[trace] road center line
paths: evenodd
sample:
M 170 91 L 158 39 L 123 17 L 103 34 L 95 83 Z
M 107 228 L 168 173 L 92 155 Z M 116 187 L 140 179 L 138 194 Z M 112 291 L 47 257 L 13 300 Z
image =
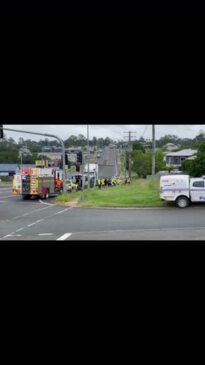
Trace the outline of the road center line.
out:
M 64 241 L 65 240 L 73 234 L 71 233 L 67 233 L 57 239 L 57 241 Z
M 33 222 L 35 223 L 32 223 L 26 226 L 29 227 L 30 227 L 36 224 L 38 222 Z
M 14 232 L 18 232 L 24 229 L 24 227 L 18 229 Z
M 50 208 L 48 207 L 43 207 L 45 208 L 36 209 L 28 213 L 25 213 L 21 216 L 17 216 L 12 219 L 16 219 L 20 217 L 27 216 L 34 213 L 44 210 Z

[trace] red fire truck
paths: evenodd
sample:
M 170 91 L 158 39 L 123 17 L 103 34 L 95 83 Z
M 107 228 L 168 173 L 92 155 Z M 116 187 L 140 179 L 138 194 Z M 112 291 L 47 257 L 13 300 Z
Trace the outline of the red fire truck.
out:
M 22 168 L 19 173 L 15 174 L 13 180 L 13 186 L 12 190 L 13 194 L 18 195 L 22 195 L 22 199 L 28 199 L 33 196 L 39 197 L 46 200 L 50 196 L 54 196 L 62 193 L 63 189 L 63 171 L 57 168 L 51 167 L 48 168 L 44 167 L 36 167 L 34 168 Z

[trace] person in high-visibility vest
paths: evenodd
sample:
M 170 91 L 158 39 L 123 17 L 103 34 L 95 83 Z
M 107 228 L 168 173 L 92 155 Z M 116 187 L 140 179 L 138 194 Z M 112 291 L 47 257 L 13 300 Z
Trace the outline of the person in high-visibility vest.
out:
M 98 181 L 98 186 L 100 190 L 101 188 L 101 179 L 96 180 Z
M 103 177 L 101 180 L 102 186 L 105 186 L 105 179 Z
M 113 176 L 111 179 L 112 186 L 116 185 L 115 184 L 115 178 Z

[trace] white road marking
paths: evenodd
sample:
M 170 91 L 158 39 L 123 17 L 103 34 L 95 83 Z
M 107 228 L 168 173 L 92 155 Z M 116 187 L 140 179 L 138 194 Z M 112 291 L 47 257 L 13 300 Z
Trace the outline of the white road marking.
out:
M 58 204 L 55 204 L 47 203 L 43 202 L 40 198 L 39 201 L 42 205 L 43 204 L 51 206 L 56 206 Z
M 43 221 L 45 220 L 43 219 L 39 219 L 41 220 L 37 220 L 37 221 L 30 224 L 24 227 L 22 227 L 18 229 L 14 232 L 12 232 L 9 234 L 8 234 L 1 238 L 1 239 L 12 236 L 13 237 L 17 236 L 17 237 L 22 235 L 16 235 L 15 232 L 18 232 L 24 229 L 26 229 L 26 227 L 30 227 L 34 225 Z
M 15 235 L 15 232 L 11 232 L 11 233 L 6 235 L 3 237 L 1 238 L 7 238 L 5 237 L 12 236 L 14 233 Z
M 66 209 L 65 209 L 54 214 L 55 215 L 60 214 L 73 208 L 74 207 L 70 207 Z
M 65 240 L 73 234 L 71 233 L 67 233 L 57 239 L 57 241 L 64 241 Z
M 20 228 L 15 231 L 18 232 L 24 229 L 24 227 Z
M 49 236 L 54 234 L 52 233 L 40 233 L 42 234 L 38 234 L 38 236 Z
M 37 212 L 50 208 L 48 207 L 43 207 L 45 208 L 36 209 L 28 213 L 24 213 L 24 214 L 20 216 L 15 216 L 13 219 L 12 217 L 13 220 L 18 218 L 32 214 L 36 212 Z
M 38 222 L 33 222 L 35 223 L 32 223 L 26 226 L 29 227 L 30 227 L 36 224 Z
M 12 235 L 12 237 L 15 233 L 27 228 L 27 227 L 30 228 L 32 226 L 45 220 L 43 217 L 43 219 L 37 220 L 37 221 L 27 225 L 28 226 L 22 227 L 18 229 L 14 232 L 10 233 L 10 234 L 3 237 L 1 239 L 10 236 L 8 235 Z M 21 217 L 26 216 L 41 210 L 47 209 L 52 206 L 57 206 L 53 204 L 49 204 L 49 206 L 39 209 L 34 210 L 28 213 L 24 213 L 23 215 L 12 218 L 13 220 Z M 59 214 L 60 214 L 69 210 L 73 208 L 74 207 L 70 207 L 68 208 L 63 210 L 54 214 L 54 215 Z M 66 236 L 65 239 L 71 235 L 71 233 L 67 235 Z M 60 237 L 59 240 L 65 240 L 61 238 L 63 237 Z M 8 220 L 6 221 L 10 221 L 12 220 Z M 64 236 L 63 236 L 64 238 L 65 234 Z

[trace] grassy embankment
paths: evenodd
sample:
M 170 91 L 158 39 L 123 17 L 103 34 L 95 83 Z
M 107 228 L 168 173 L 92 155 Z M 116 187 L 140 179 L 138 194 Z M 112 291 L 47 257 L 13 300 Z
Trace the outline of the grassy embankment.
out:
M 75 192 L 64 195 L 59 196 L 55 199 L 59 202 L 69 202 L 79 198 L 78 206 L 87 207 L 162 207 L 166 206 L 167 203 L 160 201 L 159 180 L 155 180 L 133 179 L 131 185 L 124 185 L 113 187 L 106 187 L 101 189 L 97 188 L 93 188 L 88 191 L 86 189 L 83 193 L 81 192 Z

